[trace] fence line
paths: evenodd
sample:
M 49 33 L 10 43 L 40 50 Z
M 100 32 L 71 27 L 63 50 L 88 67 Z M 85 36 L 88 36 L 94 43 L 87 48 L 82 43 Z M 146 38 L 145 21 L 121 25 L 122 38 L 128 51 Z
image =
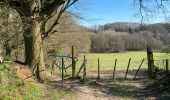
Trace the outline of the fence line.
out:
M 83 83 L 85 82 L 85 78 L 87 73 L 86 74 L 87 70 L 87 65 L 89 70 L 90 66 L 91 67 L 96 65 L 97 63 L 97 80 L 99 83 L 100 79 L 100 74 L 101 74 L 100 72 L 102 68 L 103 67 L 111 67 L 113 79 L 115 78 L 115 73 L 119 64 L 123 65 L 124 67 L 124 64 L 127 64 L 127 68 L 125 71 L 125 75 L 124 79 L 126 79 L 129 71 L 130 70 L 133 68 L 136 69 L 136 72 L 133 79 L 135 79 L 139 71 L 140 70 L 141 70 L 142 65 L 145 65 L 146 68 L 146 64 L 148 64 L 145 60 L 145 59 L 144 57 L 142 61 L 140 60 L 129 58 L 128 63 L 128 65 L 127 62 L 123 62 L 119 63 L 118 62 L 119 59 L 112 60 L 108 60 L 101 58 L 102 59 L 97 58 L 99 59 L 94 59 L 94 60 L 87 64 L 87 59 L 85 55 L 84 54 L 84 59 L 78 61 L 80 62 L 82 61 L 82 64 L 79 69 L 75 76 L 78 76 L 83 69 L 83 74 L 81 74 L 83 79 Z M 160 67 L 162 68 L 163 66 L 165 70 L 168 74 L 169 70 L 169 59 L 158 59 L 154 60 L 156 66 Z M 64 70 L 66 70 L 66 69 L 71 67 L 71 65 L 69 66 L 65 65 L 64 61 L 65 62 L 67 62 L 67 57 L 66 60 L 64 57 L 66 57 L 66 56 L 62 56 L 62 59 L 60 59 L 61 66 L 57 66 L 60 70 L 61 68 L 62 80 L 62 84 L 64 80 Z M 110 64 L 106 64 L 102 65 L 101 61 L 102 62 L 107 63 L 109 61 Z M 52 60 L 53 64 L 52 66 L 56 65 L 52 59 L 51 57 L 51 62 Z M 137 64 L 139 64 L 138 66 L 140 67 L 136 68 Z M 68 60 L 70 61 L 69 58 Z

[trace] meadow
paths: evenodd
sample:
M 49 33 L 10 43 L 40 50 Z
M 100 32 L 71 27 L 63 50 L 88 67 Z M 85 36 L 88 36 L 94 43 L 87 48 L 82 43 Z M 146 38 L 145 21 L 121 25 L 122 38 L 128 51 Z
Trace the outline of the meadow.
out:
M 114 53 L 90 53 L 80 54 L 80 56 L 78 58 L 77 67 L 81 65 L 83 61 L 83 57 L 85 54 L 87 61 L 87 69 L 88 71 L 92 71 L 97 70 L 98 62 L 98 57 L 100 60 L 100 69 L 103 70 L 113 70 L 114 65 L 115 61 L 116 58 L 117 60 L 117 65 L 116 70 L 126 70 L 127 68 L 128 63 L 129 59 L 130 58 L 131 58 L 130 69 L 130 70 L 134 70 L 138 68 L 143 58 L 145 58 L 145 60 L 141 68 L 143 69 L 147 68 L 147 56 L 146 52 L 142 51 L 138 52 L 130 52 Z M 170 55 L 166 53 L 153 52 L 155 53 L 152 55 L 154 55 L 155 65 L 163 68 L 164 67 L 163 60 L 164 59 L 169 59 L 170 57 Z

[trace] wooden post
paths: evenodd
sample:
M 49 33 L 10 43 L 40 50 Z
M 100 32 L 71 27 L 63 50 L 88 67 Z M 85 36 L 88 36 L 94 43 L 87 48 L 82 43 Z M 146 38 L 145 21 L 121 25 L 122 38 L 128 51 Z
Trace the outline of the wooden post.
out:
M 64 80 L 64 58 L 62 54 L 62 68 L 61 66 L 62 70 L 62 84 Z
M 100 79 L 100 61 L 98 57 L 98 83 Z
M 147 53 L 148 67 L 148 71 L 149 79 L 153 79 L 156 78 L 155 68 L 154 64 L 153 53 L 152 49 L 148 46 L 147 47 Z
M 166 73 L 170 72 L 169 71 L 169 61 L 170 60 L 166 59 Z
M 73 45 L 72 47 L 72 77 L 76 76 L 75 75 L 75 58 L 74 60 L 75 50 Z
M 87 73 L 86 73 L 87 61 L 85 54 L 84 56 L 84 60 L 85 68 L 84 66 L 85 73 L 85 77 Z
M 87 61 L 85 55 L 84 56 L 84 64 L 83 77 L 83 83 L 85 83 L 86 70 L 86 63 Z
M 115 59 L 115 61 L 113 73 L 113 80 L 114 78 L 115 72 L 117 63 L 117 59 Z
M 164 58 L 162 61 L 164 71 L 165 69 L 166 71 L 166 67 L 165 63 L 166 63 Z
M 125 77 L 126 80 L 127 76 L 128 73 L 131 60 L 131 58 L 129 58 L 129 60 L 126 72 Z
M 145 59 L 143 59 L 136 72 L 134 78 L 135 79 L 143 63 Z

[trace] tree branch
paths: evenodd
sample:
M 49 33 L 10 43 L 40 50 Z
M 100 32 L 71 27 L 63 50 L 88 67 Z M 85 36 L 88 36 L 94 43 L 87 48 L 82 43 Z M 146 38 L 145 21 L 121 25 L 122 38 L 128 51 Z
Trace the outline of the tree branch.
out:
M 47 1 L 43 4 L 43 6 L 41 12 L 43 14 L 48 15 L 46 16 L 51 16 L 52 14 L 56 12 L 56 10 L 66 1 L 64 0 L 49 0 Z
M 139 2 L 139 11 L 141 18 L 141 23 L 143 21 L 144 17 L 148 17 L 149 15 L 149 14 L 153 16 L 153 13 L 160 13 L 153 10 L 156 10 L 151 8 L 150 8 L 146 5 L 144 5 L 148 2 L 152 3 L 154 8 L 155 6 L 158 11 L 160 8 L 161 12 L 165 15 L 164 16 L 166 20 L 166 13 L 163 3 L 165 1 L 170 1 L 170 0 L 154 0 L 150 2 L 151 1 L 143 0 L 134 0 L 134 3 Z
M 44 38 L 48 36 L 49 34 L 53 34 L 54 33 L 53 30 L 56 25 L 57 25 L 59 20 L 62 15 L 66 10 L 68 8 L 76 2 L 79 0 L 67 0 L 62 6 L 60 9 L 60 10 L 54 23 L 53 22 L 53 26 L 52 24 L 51 26 L 46 32 L 44 36 Z

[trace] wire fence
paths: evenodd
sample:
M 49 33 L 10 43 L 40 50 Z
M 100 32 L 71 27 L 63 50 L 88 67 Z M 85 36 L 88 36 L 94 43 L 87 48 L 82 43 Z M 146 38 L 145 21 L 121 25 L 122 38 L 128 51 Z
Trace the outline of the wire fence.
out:
M 100 58 L 99 57 L 100 61 L 101 70 L 113 70 L 114 65 L 115 61 L 116 58 L 110 59 L 104 58 Z M 142 69 L 147 69 L 148 65 L 147 58 L 143 58 L 135 59 L 131 58 L 130 69 L 133 70 L 137 69 L 142 60 L 145 59 L 145 60 L 142 66 Z M 98 69 L 97 68 L 98 58 L 90 59 L 87 58 L 87 66 L 89 71 L 93 71 Z M 117 59 L 117 70 L 126 70 L 129 58 L 125 58 L 127 59 Z M 166 58 L 157 59 L 159 58 L 155 59 L 154 62 L 155 66 L 161 69 L 164 69 L 166 64 L 166 60 Z M 83 61 L 83 59 L 79 58 L 78 62 L 77 63 L 77 68 L 80 68 L 78 67 Z M 167 59 L 168 60 L 170 60 L 170 59 Z
M 133 79 L 138 78 L 146 78 L 148 77 L 147 72 L 148 65 L 147 58 L 141 58 L 137 59 L 129 58 L 118 59 L 114 58 L 110 59 L 110 58 L 89 58 L 84 59 L 83 56 L 79 56 L 76 63 L 76 71 L 79 74 L 84 76 L 87 71 L 87 76 L 85 76 L 89 78 L 91 77 L 95 78 L 99 81 L 102 78 L 106 78 L 110 79 L 115 78 L 125 78 L 123 79 L 129 78 Z M 62 61 L 60 57 L 59 56 L 56 60 L 55 58 L 55 64 L 52 65 L 53 69 L 51 69 L 52 72 L 54 68 L 58 75 L 61 75 L 61 69 L 62 62 L 63 64 L 63 69 L 65 70 L 64 74 L 67 75 L 71 75 L 72 73 L 72 59 L 71 61 L 70 57 L 65 57 L 63 60 L 63 63 Z M 157 59 L 154 60 L 154 63 L 155 67 L 164 71 L 166 70 L 167 63 L 165 62 L 168 60 L 170 60 L 162 57 L 161 56 L 159 60 L 157 56 Z M 82 66 L 86 66 L 86 68 L 85 72 L 83 72 L 83 68 L 85 68 L 85 67 Z M 84 62 L 86 59 L 86 65 Z M 51 61 L 53 62 L 52 59 Z M 169 66 L 169 61 L 168 64 Z
M 124 79 L 128 78 L 126 77 L 134 79 L 137 78 L 148 78 L 148 74 L 147 71 L 148 67 L 148 63 L 147 58 L 135 59 L 131 58 L 121 59 L 114 59 L 100 58 L 97 58 L 93 59 L 87 59 L 87 73 L 90 73 L 86 75 L 88 76 L 86 77 L 106 77 L 110 79 L 110 78 L 114 78 L 114 75 L 117 78 L 126 78 Z M 158 60 L 158 56 L 154 61 L 154 64 L 156 68 L 163 71 L 164 73 L 166 70 L 166 60 L 168 60 L 169 61 L 170 59 L 168 59 L 161 57 Z M 80 63 L 84 61 L 81 58 L 77 63 L 78 66 L 79 64 Z M 116 69 L 115 66 L 115 60 L 116 62 Z M 77 70 L 79 67 L 77 66 Z M 100 76 L 98 75 L 100 72 Z M 97 67 L 101 66 L 100 67 L 100 68 Z M 101 69 L 100 70 L 100 71 L 97 70 Z M 169 62 L 168 63 L 169 66 Z

